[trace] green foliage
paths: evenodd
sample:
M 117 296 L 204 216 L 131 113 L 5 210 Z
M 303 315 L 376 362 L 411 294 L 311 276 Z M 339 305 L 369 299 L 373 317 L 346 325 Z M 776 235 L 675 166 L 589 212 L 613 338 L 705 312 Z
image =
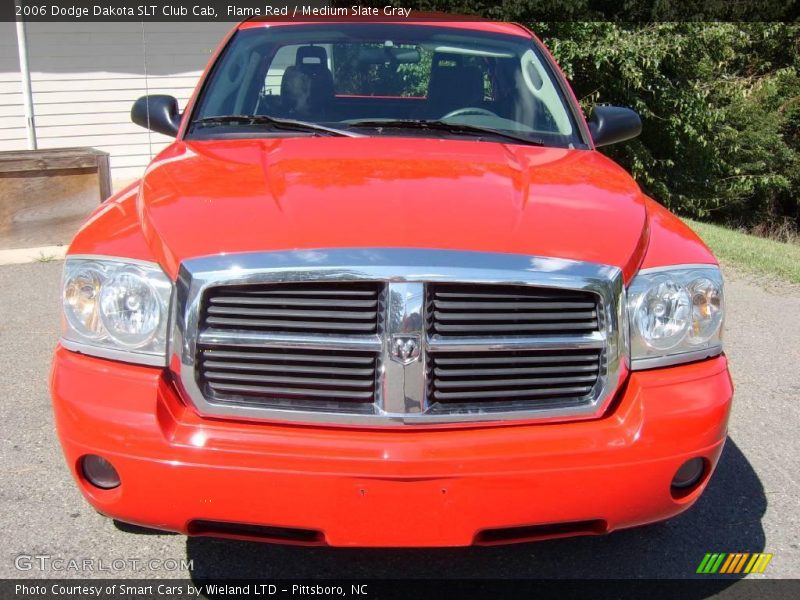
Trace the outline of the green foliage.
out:
M 373 64 L 360 64 L 358 52 L 369 46 L 365 44 L 334 44 L 334 67 L 338 93 L 364 95 L 417 96 L 425 96 L 431 67 L 432 51 L 414 46 L 407 47 L 420 53 L 420 61 L 415 63 L 396 64 L 389 62 L 380 62 Z M 377 51 L 383 51 L 384 45 L 376 43 L 372 47 Z M 400 44 L 397 49 L 403 49 L 407 46 Z
M 798 56 L 800 25 L 779 23 L 627 23 L 532 23 L 562 65 L 588 115 L 596 102 L 629 106 L 640 112 L 645 127 L 639 139 L 608 149 L 607 153 L 630 170 L 646 191 L 680 214 L 749 226 L 790 220 L 800 225 L 800 74 Z

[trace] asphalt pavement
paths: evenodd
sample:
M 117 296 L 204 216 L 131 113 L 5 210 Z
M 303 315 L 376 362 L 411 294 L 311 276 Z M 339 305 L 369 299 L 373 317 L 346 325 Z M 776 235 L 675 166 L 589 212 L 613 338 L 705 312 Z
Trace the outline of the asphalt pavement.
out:
M 47 383 L 51 355 L 59 330 L 59 283 L 62 261 L 0 266 L 0 510 L 3 542 L 0 551 L 0 578 L 79 577 L 167 577 L 364 578 L 381 577 L 522 578 L 577 577 L 608 578 L 691 578 L 705 552 L 770 552 L 774 557 L 762 577 L 800 578 L 800 435 L 800 289 L 726 270 L 728 311 L 725 345 L 731 360 L 736 393 L 729 438 L 720 463 L 705 494 L 691 510 L 667 522 L 599 537 L 576 538 L 490 548 L 430 549 L 348 549 L 292 547 L 131 531 L 96 513 L 81 497 L 67 470 L 55 435 Z M 75 562 L 91 560 L 95 573 L 73 568 Z

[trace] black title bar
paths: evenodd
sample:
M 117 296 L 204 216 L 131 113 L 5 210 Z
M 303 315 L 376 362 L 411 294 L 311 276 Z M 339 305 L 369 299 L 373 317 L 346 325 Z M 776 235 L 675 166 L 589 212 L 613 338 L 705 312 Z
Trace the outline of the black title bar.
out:
M 732 577 L 725 579 L 659 580 L 424 580 L 282 580 L 191 580 L 80 579 L 0 580 L 0 599 L 37 600 L 82 600 L 119 598 L 123 600 L 169 600 L 232 599 L 273 600 L 306 597 L 312 597 L 316 600 L 400 600 L 438 598 L 457 598 L 461 600 L 550 600 L 593 599 L 702 600 L 713 598 L 717 600 L 794 600 L 800 593 L 800 580 L 748 580 Z
M 250 18 L 285 20 L 345 19 L 350 20 L 415 20 L 435 18 L 429 11 L 434 10 L 467 18 L 481 17 L 525 22 L 538 21 L 604 21 L 627 22 L 690 21 L 800 21 L 800 0 L 626 0 L 561 0 L 557 2 L 534 0 L 500 3 L 492 0 L 176 0 L 1 0 L 0 5 L 0 21 L 23 20 L 27 22 L 133 21 L 140 22 L 222 21 L 235 22 Z

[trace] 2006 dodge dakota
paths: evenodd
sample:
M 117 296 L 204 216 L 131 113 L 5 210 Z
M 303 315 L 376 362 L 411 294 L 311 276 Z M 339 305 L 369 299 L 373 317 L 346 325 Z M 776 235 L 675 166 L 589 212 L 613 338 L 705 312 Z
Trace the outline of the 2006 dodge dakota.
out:
M 51 389 L 57 428 L 68 464 L 83 494 L 98 511 L 121 521 L 189 534 L 342 546 L 449 546 L 504 543 L 568 535 L 595 534 L 669 518 L 692 506 L 705 488 L 723 447 L 733 390 L 721 344 L 724 304 L 722 279 L 714 256 L 683 223 L 643 193 L 627 173 L 595 149 L 639 134 L 640 118 L 627 108 L 597 106 L 588 122 L 549 53 L 529 30 L 517 24 L 410 20 L 403 22 L 243 22 L 222 43 L 183 114 L 169 96 L 144 96 L 132 108 L 133 121 L 177 139 L 156 157 L 140 180 L 102 204 L 70 244 L 63 280 L 63 333 L 52 364 Z

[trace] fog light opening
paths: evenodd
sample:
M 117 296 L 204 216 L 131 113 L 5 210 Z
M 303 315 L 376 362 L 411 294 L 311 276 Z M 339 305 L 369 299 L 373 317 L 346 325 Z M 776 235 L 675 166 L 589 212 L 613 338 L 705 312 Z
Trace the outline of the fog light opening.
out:
M 115 488 L 119 486 L 121 482 L 118 472 L 110 462 L 101 456 L 95 455 L 87 455 L 81 458 L 80 465 L 80 469 L 83 476 L 89 483 L 98 488 L 106 490 Z
M 707 463 L 704 458 L 696 457 L 685 462 L 676 472 L 671 483 L 671 490 L 673 497 L 678 498 L 684 497 L 696 489 L 703 480 L 707 470 Z

